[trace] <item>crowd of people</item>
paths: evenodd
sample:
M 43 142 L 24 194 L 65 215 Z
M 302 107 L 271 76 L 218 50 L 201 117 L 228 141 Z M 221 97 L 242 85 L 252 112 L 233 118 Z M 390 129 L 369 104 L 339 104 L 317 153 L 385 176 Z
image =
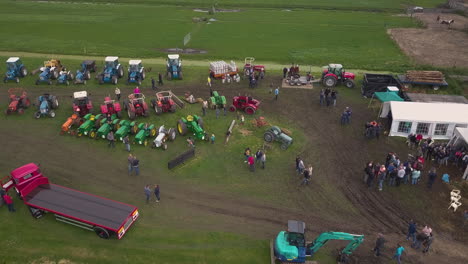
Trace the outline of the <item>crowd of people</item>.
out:
M 300 156 L 297 156 L 295 162 L 296 173 L 303 176 L 303 179 L 300 185 L 298 186 L 307 185 L 308 185 L 312 176 L 313 170 L 313 168 L 311 164 L 310 163 L 306 169 L 304 162 Z
M 321 89 L 319 97 L 320 101 L 320 105 L 326 105 L 327 107 L 331 105 L 336 106 L 337 101 L 337 97 L 338 93 L 336 90 L 328 88 L 324 89 Z
M 255 172 L 256 167 L 256 164 L 260 163 L 262 169 L 265 169 L 266 157 L 266 152 L 267 151 L 258 149 L 256 153 L 252 153 L 249 147 L 247 147 L 244 152 L 244 155 L 245 159 L 244 163 L 247 163 L 251 172 Z
M 381 132 L 383 127 L 381 123 L 374 121 L 370 121 L 372 122 L 367 122 L 365 125 L 365 131 L 364 135 L 367 139 L 371 139 L 375 138 L 379 139 Z

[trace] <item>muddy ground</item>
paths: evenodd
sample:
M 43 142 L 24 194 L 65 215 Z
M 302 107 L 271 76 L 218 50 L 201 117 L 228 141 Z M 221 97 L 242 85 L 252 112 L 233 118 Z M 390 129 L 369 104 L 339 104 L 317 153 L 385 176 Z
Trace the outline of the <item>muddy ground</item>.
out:
M 170 184 L 163 181 L 165 201 L 161 208 L 180 208 L 181 217 L 200 218 L 217 218 L 216 224 L 204 225 L 203 221 L 197 222 L 200 227 L 251 235 L 263 239 L 272 239 L 280 230 L 284 230 L 287 220 L 294 219 L 305 221 L 309 230 L 308 238 L 312 239 L 322 232 L 331 230 L 366 234 L 366 242 L 354 253 L 353 258 L 355 263 L 389 263 L 396 244 L 401 242 L 408 250 L 404 257 L 405 263 L 466 263 L 468 259 L 466 247 L 468 228 L 461 228 L 461 212 L 454 214 L 446 210 L 449 188 L 438 181 L 433 191 L 427 191 L 424 185 L 412 186 L 412 192 L 416 193 L 418 201 L 414 205 L 403 198 L 404 192 L 386 187 L 383 192 L 379 192 L 374 188 L 369 190 L 362 182 L 364 164 L 370 160 L 383 162 L 387 152 L 392 151 L 399 153 L 401 157 L 406 157 L 408 150 L 403 141 L 394 139 L 368 142 L 362 136 L 364 122 L 374 119 L 377 115 L 366 107 L 368 102 L 358 96 L 358 89 L 351 92 L 340 86 L 337 107 L 322 107 L 318 104 L 319 86 L 311 90 L 301 89 L 286 89 L 281 91 L 278 102 L 273 100 L 273 96 L 265 92 L 269 83 L 282 83 L 278 77 L 263 82 L 256 90 L 249 90 L 246 83 L 225 85 L 215 82 L 214 87 L 229 98 L 240 93 L 250 93 L 262 100 L 262 109 L 270 115 L 279 115 L 295 121 L 300 128 L 306 132 L 307 142 L 295 142 L 305 146 L 304 152 L 300 154 L 307 163 L 313 163 L 314 169 L 311 186 L 297 189 L 300 179 L 295 173 L 292 160 L 291 175 L 285 175 L 289 180 L 285 183 L 290 189 L 290 203 L 296 205 L 290 208 L 244 198 L 231 194 L 204 191 L 196 186 Z M 99 179 L 87 173 L 92 168 L 97 176 L 112 173 L 120 173 L 111 157 L 104 157 L 96 164 L 95 159 L 97 154 L 91 149 L 71 149 L 64 145 L 61 151 L 47 151 L 48 159 L 57 164 L 57 171 L 66 160 L 62 153 L 74 153 L 80 158 L 79 162 L 67 164 L 70 173 L 66 175 L 76 183 L 93 180 L 115 186 L 121 185 L 117 178 Z M 19 159 L 40 155 L 56 134 L 39 141 L 24 134 L 17 134 L 15 130 L 0 126 L 1 138 L 16 138 L 2 143 L 4 151 L 13 153 Z M 409 247 L 409 242 L 404 240 L 408 220 L 413 218 L 420 223 L 426 222 L 433 226 L 436 239 L 431 252 L 425 256 Z M 338 211 L 329 198 L 335 194 L 321 188 L 325 184 L 333 185 L 354 207 L 356 215 L 348 215 Z M 375 240 L 375 233 L 384 232 L 388 241 L 384 255 L 379 259 L 375 258 L 370 251 Z M 206 97 L 210 93 L 204 85 L 177 86 L 173 91 L 179 95 L 190 89 L 197 97 Z M 343 128 L 339 123 L 339 116 L 345 105 L 353 108 L 352 124 Z M 311 193 L 318 194 L 317 202 L 324 205 L 319 209 L 312 207 L 306 198 Z M 142 186 L 142 180 L 119 187 L 124 192 Z M 27 145 L 36 145 L 26 153 L 17 152 L 17 142 Z M 31 89 L 31 98 L 40 95 L 39 89 Z M 67 97 L 70 91 L 56 91 L 58 96 Z M 104 96 L 106 91 L 92 93 L 97 98 Z M 2 91 L 1 104 L 6 104 L 4 91 Z M 151 93 L 147 87 L 141 91 Z M 7 161 L 0 161 L 4 167 Z
M 426 28 L 425 29 L 405 28 L 389 29 L 388 33 L 396 42 L 404 53 L 415 60 L 416 62 L 421 64 L 445 67 L 468 67 L 468 50 L 467 46 L 468 40 L 468 18 L 459 15 L 446 13 L 418 13 L 413 16 L 422 22 Z M 440 24 L 437 20 L 438 15 L 443 20 L 454 20 L 454 23 L 450 25 Z

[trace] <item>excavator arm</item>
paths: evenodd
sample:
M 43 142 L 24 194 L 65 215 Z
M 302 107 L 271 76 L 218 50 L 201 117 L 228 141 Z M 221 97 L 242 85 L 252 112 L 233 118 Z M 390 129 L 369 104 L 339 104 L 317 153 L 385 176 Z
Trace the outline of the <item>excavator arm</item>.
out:
M 315 252 L 316 252 L 330 240 L 346 240 L 351 242 L 343 249 L 341 253 L 347 255 L 351 254 L 364 240 L 364 235 L 360 235 L 338 232 L 325 232 L 318 236 L 312 244 L 308 245 L 308 254 L 310 251 L 310 255 L 313 256 Z

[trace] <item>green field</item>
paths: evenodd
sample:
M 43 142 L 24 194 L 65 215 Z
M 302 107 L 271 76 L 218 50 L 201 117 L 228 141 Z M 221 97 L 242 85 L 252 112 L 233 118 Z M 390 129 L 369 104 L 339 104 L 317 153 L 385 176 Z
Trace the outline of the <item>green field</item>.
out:
M 99 5 L 64 3 L 55 3 L 13 2 L 0 0 L 0 23 L 7 26 L 0 27 L 0 35 L 9 37 L 0 38 L 0 50 L 9 51 L 25 51 L 51 54 L 110 55 L 145 58 L 166 56 L 162 49 L 179 47 L 183 47 L 183 37 L 191 31 L 193 37 L 186 48 L 206 50 L 208 54 L 184 55 L 188 59 L 207 59 L 242 60 L 247 56 L 255 56 L 258 62 L 278 62 L 286 64 L 293 62 L 302 64 L 322 66 L 332 62 L 339 62 L 350 68 L 377 70 L 396 70 L 408 68 L 412 65 L 387 35 L 386 29 L 394 27 L 412 27 L 417 25 L 412 20 L 386 13 L 310 10 L 295 10 L 291 12 L 285 12 L 278 9 L 250 9 L 236 13 L 218 13 L 213 17 L 218 20 L 210 23 L 192 23 L 192 17 L 202 17 L 208 14 L 195 12 L 185 7 L 129 4 L 113 5 Z

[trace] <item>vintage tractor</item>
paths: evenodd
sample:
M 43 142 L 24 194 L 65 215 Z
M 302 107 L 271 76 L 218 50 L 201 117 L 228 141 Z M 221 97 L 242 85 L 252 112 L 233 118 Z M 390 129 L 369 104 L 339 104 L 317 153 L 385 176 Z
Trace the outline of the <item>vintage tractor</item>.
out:
M 48 61 L 44 61 L 44 65 L 38 69 L 35 70 L 31 73 L 36 74 L 37 72 L 41 72 L 40 76 L 44 76 L 42 73 L 47 70 L 47 74 L 49 78 L 47 78 L 47 80 L 43 80 L 40 78 L 41 81 L 47 81 L 49 79 L 54 79 L 54 80 L 58 78 L 61 71 L 66 71 L 66 70 L 65 66 L 61 64 L 60 60 L 57 60 L 53 59 Z
M 141 85 L 142 82 L 145 78 L 145 70 L 141 62 L 141 60 L 130 60 L 129 62 L 128 75 L 127 84 L 134 83 L 138 83 L 136 84 Z
M 124 137 L 130 134 L 136 134 L 134 133 L 138 132 L 138 126 L 137 126 L 135 121 L 121 120 L 118 125 L 119 128 L 117 130 L 114 135 L 115 139 L 122 141 Z
M 255 114 L 261 102 L 249 96 L 235 96 L 233 99 L 233 104 L 230 106 L 229 111 L 234 112 L 238 110 L 243 110 L 246 114 L 251 115 Z
M 265 75 L 266 71 L 265 70 L 265 66 L 263 65 L 256 65 L 253 63 L 255 60 L 255 58 L 251 57 L 247 57 L 245 58 L 244 71 L 244 75 L 247 76 L 251 75 L 254 73 L 261 79 L 263 79 Z
M 178 79 L 182 80 L 183 78 L 182 67 L 182 63 L 179 55 L 177 54 L 169 54 L 167 58 L 167 79 L 170 80 L 174 79 Z
M 130 120 L 134 120 L 135 118 L 139 116 L 143 116 L 145 117 L 149 116 L 149 112 L 147 103 L 145 101 L 145 97 L 143 94 L 139 93 L 137 94 L 131 94 L 127 97 L 129 98 L 124 101 L 124 108 L 127 112 Z
M 180 135 L 185 136 L 189 130 L 193 135 L 194 135 L 196 139 L 203 140 L 209 140 L 208 133 L 205 132 L 203 128 L 203 122 L 202 118 L 196 115 L 188 115 L 186 119 L 182 118 L 178 121 L 177 126 L 178 131 Z
M 27 109 L 30 105 L 30 101 L 27 95 L 27 92 L 25 91 L 21 88 L 11 88 L 8 90 L 9 96 L 9 105 L 5 112 L 8 115 L 16 112 L 19 114 L 23 114 L 25 109 Z
M 351 88 L 355 86 L 354 78 L 355 80 L 355 73 L 345 72 L 345 70 L 341 64 L 329 64 L 328 66 L 324 66 L 324 69 L 322 73 L 322 84 L 326 87 L 332 87 L 336 86 L 339 82 L 343 83 L 346 87 Z
M 68 117 L 66 122 L 62 124 L 60 134 L 62 135 L 66 133 L 70 133 L 71 135 L 75 135 L 76 131 L 75 129 L 80 126 L 80 125 L 82 122 L 82 118 L 81 118 L 76 114 L 71 115 L 73 116 Z
M 110 116 L 110 121 L 106 118 L 101 119 L 100 124 L 101 122 L 99 129 L 97 130 L 97 134 L 96 138 L 106 139 L 109 132 L 112 131 L 116 132 L 119 128 L 120 126 L 120 118 L 119 120 L 115 114 Z
M 19 78 L 21 77 L 25 77 L 28 73 L 26 68 L 23 64 L 19 57 L 11 57 L 6 61 L 7 71 L 3 80 L 5 83 L 10 80 L 14 80 L 17 83 L 19 83 Z
M 96 72 L 97 68 L 94 60 L 84 60 L 81 65 L 81 69 L 77 70 L 76 73 L 74 84 L 86 84 L 87 80 L 90 80 L 91 78 L 91 72 Z
M 59 73 L 59 77 L 57 79 L 57 84 L 66 84 L 68 86 L 70 83 L 70 81 L 73 81 L 74 77 L 73 73 L 72 73 L 69 71 L 62 71 Z
M 226 100 L 225 96 L 223 96 L 219 95 L 217 91 L 213 91 L 212 95 L 210 98 L 209 102 L 209 106 L 211 109 L 215 109 L 218 108 L 222 109 L 226 107 Z
M 38 111 L 35 112 L 34 117 L 38 119 L 43 116 L 49 116 L 53 118 L 55 117 L 55 113 L 53 110 L 58 108 L 59 103 L 58 102 L 58 98 L 57 100 L 56 96 L 52 95 L 46 93 L 41 96 L 38 97 L 37 102 Z
M 285 150 L 292 144 L 293 140 L 293 139 L 278 127 L 277 126 L 273 126 L 267 130 L 264 134 L 264 140 L 269 143 L 276 141 L 281 142 L 281 149 Z
M 177 105 L 176 104 L 172 98 L 172 94 L 168 95 L 162 92 L 158 92 L 157 94 L 156 92 L 156 99 L 152 99 L 151 102 L 151 106 L 155 111 L 157 115 L 168 112 L 175 113 Z
M 43 82 L 45 82 L 49 84 L 50 86 L 52 83 L 51 79 L 52 81 L 53 75 L 56 73 L 50 67 L 46 67 L 42 69 L 41 68 L 42 72 L 39 74 L 39 78 L 36 80 L 35 84 L 38 85 Z
M 83 117 L 89 113 L 92 113 L 93 107 L 92 102 L 88 97 L 88 95 L 86 91 L 81 91 L 79 92 L 74 92 L 73 97 L 74 98 L 73 103 L 73 111 L 81 117 Z
M 123 67 L 119 62 L 117 57 L 111 56 L 109 56 L 105 58 L 105 66 L 102 72 L 98 77 L 99 83 L 100 84 L 108 83 L 117 84 L 118 79 L 124 76 L 124 72 Z
M 121 107 L 119 102 L 116 102 L 113 100 L 108 96 L 104 98 L 104 105 L 103 103 L 100 107 L 101 109 L 101 113 L 105 115 L 109 114 L 111 115 L 115 115 L 119 118 L 121 118 L 122 117 L 121 112 Z
M 88 113 L 82 119 L 82 124 L 78 127 L 76 136 L 80 137 L 84 135 L 84 136 L 88 136 L 91 138 L 96 138 L 96 132 L 100 127 L 102 123 L 101 120 L 106 120 L 102 114 L 95 115 Z
M 148 138 L 150 137 L 154 137 L 156 134 L 156 130 L 154 124 L 142 123 L 141 122 L 138 126 L 138 131 L 134 139 L 134 144 L 138 144 L 146 146 L 148 145 Z
M 163 124 L 158 130 L 158 134 L 156 138 L 154 140 L 152 144 L 152 148 L 157 148 L 161 147 L 165 151 L 168 147 L 166 142 L 169 140 L 170 141 L 174 141 L 176 137 L 176 132 L 174 128 L 166 129 Z

